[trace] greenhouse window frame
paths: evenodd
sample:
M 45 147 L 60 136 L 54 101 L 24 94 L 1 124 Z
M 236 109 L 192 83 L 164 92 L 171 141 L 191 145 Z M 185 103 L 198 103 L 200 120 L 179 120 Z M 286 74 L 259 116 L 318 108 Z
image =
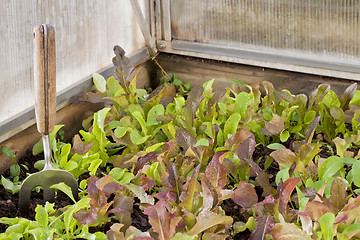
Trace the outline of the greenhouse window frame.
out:
M 156 47 L 159 52 L 163 52 L 182 55 L 223 61 L 281 70 L 318 75 L 343 79 L 360 81 L 360 63 L 339 60 L 322 57 L 311 56 L 302 54 L 287 53 L 276 51 L 252 48 L 241 48 L 218 44 L 203 43 L 192 41 L 177 40 L 172 38 L 171 19 L 171 12 L 170 10 L 171 0 L 152 0 L 155 6 L 160 4 L 161 10 L 156 10 L 156 6 L 152 11 L 156 19 L 162 19 L 159 21 L 155 21 L 155 27 L 157 31 L 155 35 L 156 41 Z

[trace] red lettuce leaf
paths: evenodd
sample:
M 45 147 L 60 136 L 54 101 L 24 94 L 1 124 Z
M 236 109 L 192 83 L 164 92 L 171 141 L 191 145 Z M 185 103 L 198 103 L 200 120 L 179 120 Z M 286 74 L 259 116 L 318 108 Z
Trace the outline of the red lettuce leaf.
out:
M 93 142 L 85 144 L 82 142 L 80 137 L 79 134 L 76 134 L 73 139 L 73 148 L 72 146 L 73 151 L 79 155 L 83 155 L 87 153 L 89 151 L 93 144 Z
M 289 212 L 288 202 L 291 195 L 296 186 L 301 180 L 302 179 L 298 178 L 291 177 L 283 183 L 281 190 L 280 188 L 280 192 L 279 201 L 280 199 L 279 206 L 279 212 L 284 215 L 288 214 Z
M 191 147 L 195 145 L 196 143 L 196 138 L 192 136 L 191 136 L 190 132 L 185 129 L 178 129 L 176 132 L 176 141 L 178 145 L 182 148 L 182 153 L 184 156 L 189 147 Z
M 284 129 L 284 120 L 279 116 L 275 114 L 270 122 L 266 122 L 265 120 L 265 127 L 260 130 L 261 133 L 265 135 L 271 136 L 280 134 Z
M 258 197 L 256 192 L 253 186 L 250 184 L 243 181 L 234 191 L 234 196 L 232 199 L 234 202 L 243 208 L 249 208 L 251 207 L 258 202 Z
M 304 231 L 300 229 L 293 223 L 278 223 L 271 229 L 271 233 L 274 239 L 275 240 L 289 239 L 294 240 L 311 240 L 312 238 Z
M 144 165 L 155 157 L 156 153 L 155 151 L 151 152 L 150 152 L 145 155 L 146 156 L 140 157 L 138 158 L 137 163 L 134 170 L 134 174 L 135 176 L 138 172 L 138 171 L 142 169 Z
M 149 222 L 152 226 L 153 230 L 159 234 L 159 239 L 162 240 L 170 240 L 171 238 L 175 233 L 175 229 L 177 225 L 181 220 L 183 218 L 179 217 L 176 217 L 175 214 L 171 214 L 166 208 L 166 201 L 162 199 L 162 200 L 158 201 L 155 205 L 147 207 L 144 212 L 149 218 Z
M 213 209 L 218 203 L 218 195 L 216 190 L 212 184 L 210 182 L 207 177 L 204 173 L 201 173 L 200 176 L 202 189 L 203 203 L 203 211 L 209 211 Z
M 197 217 L 196 218 L 196 223 L 192 229 L 186 234 L 191 235 L 195 235 L 199 234 L 208 229 L 214 226 L 221 225 L 225 226 L 230 226 L 233 222 L 233 221 L 232 217 L 228 216 L 224 216 L 213 212 L 208 211 L 204 211 Z
M 266 234 L 271 234 L 271 230 L 274 226 L 274 220 L 272 217 L 266 216 L 259 216 L 258 218 L 257 216 L 256 226 L 252 232 L 249 238 L 249 240 L 263 240 L 267 239 L 265 237 Z
M 219 154 L 215 154 L 211 161 L 210 162 L 207 166 L 205 172 L 206 176 L 209 181 L 215 188 L 220 189 L 224 188 L 226 185 L 228 180 L 227 175 L 226 169 L 220 164 L 219 159 Z
M 304 208 L 304 212 L 308 214 L 313 220 L 318 221 L 319 221 L 320 217 L 324 215 L 324 214 L 328 212 L 332 212 L 330 208 L 325 204 L 321 202 L 317 201 L 311 201 L 306 204 Z

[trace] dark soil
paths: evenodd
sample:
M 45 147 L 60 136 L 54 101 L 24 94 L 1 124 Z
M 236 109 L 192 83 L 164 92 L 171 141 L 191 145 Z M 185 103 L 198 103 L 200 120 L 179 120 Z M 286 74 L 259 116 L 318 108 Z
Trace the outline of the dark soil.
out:
M 225 211 L 227 216 L 229 216 L 233 217 L 234 221 L 241 221 L 246 222 L 246 220 L 245 220 L 240 212 L 241 209 L 240 208 L 237 204 L 230 199 L 228 199 L 223 202 L 221 206 L 224 211 Z M 249 239 L 250 233 L 252 233 L 248 230 L 246 230 L 246 231 L 239 233 L 228 239 L 241 240 L 245 240 Z
M 151 228 L 151 226 L 148 220 L 148 216 L 143 213 L 143 211 L 141 211 L 138 204 L 135 204 L 133 208 L 133 212 L 131 215 L 132 221 L 132 225 L 143 232 L 145 232 Z

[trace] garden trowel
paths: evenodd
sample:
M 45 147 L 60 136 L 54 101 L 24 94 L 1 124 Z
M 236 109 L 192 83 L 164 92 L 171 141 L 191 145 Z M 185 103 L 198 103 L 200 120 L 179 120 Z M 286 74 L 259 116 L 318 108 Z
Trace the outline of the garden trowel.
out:
M 19 209 L 21 214 L 26 213 L 29 209 L 31 198 L 31 192 L 35 187 L 40 186 L 43 188 L 43 197 L 45 201 L 53 202 L 55 197 L 55 190 L 51 186 L 58 183 L 63 182 L 71 188 L 74 198 L 78 199 L 78 185 L 77 181 L 73 175 L 66 171 L 53 168 L 51 161 L 51 154 L 49 138 L 49 133 L 53 131 L 55 123 L 56 103 L 56 65 L 55 42 L 55 32 L 52 26 L 43 24 L 34 28 L 34 78 L 35 100 L 35 112 L 38 131 L 42 134 L 45 163 L 44 169 L 39 172 L 29 175 L 23 182 L 20 189 L 19 198 Z

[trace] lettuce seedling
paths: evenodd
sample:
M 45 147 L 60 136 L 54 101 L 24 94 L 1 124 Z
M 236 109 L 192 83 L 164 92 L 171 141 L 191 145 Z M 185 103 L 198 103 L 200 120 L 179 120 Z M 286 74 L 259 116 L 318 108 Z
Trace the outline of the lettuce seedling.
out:
M 259 239 L 263 240 L 267 239 L 266 236 L 266 235 L 271 233 L 270 232 L 272 229 L 274 225 L 273 218 L 268 216 L 258 216 L 256 220 L 256 225 L 251 234 L 249 238 L 249 240 L 255 240 Z
M 271 234 L 274 239 L 275 240 L 285 239 L 304 240 L 311 240 L 312 238 L 304 231 L 300 229 L 293 223 L 276 223 L 275 226 L 271 228 Z
M 357 222 L 360 205 L 359 197 L 347 199 L 346 187 L 343 181 L 339 177 L 332 182 L 331 189 L 331 194 L 330 198 L 324 198 L 319 192 L 317 199 L 308 202 L 305 206 L 303 213 L 299 212 L 303 230 L 309 234 L 316 234 L 324 239 L 333 239 L 333 236 L 337 236 L 337 239 L 350 239 L 355 236 L 359 236 L 360 229 Z M 320 226 L 318 230 L 318 222 Z
M 7 157 L 12 159 L 13 163 L 14 164 L 10 166 L 10 174 L 12 178 L 13 179 L 8 179 L 3 176 L 1 176 L 1 183 L 7 191 L 13 194 L 18 193 L 20 189 L 21 183 L 21 181 L 19 181 L 20 169 L 20 165 L 17 163 L 15 154 L 14 154 L 10 148 L 6 146 L 2 146 L 1 149 L 2 153 Z M 21 165 L 26 169 L 28 169 L 26 165 Z
M 114 214 L 116 218 L 123 226 L 123 232 L 130 226 L 131 222 L 131 215 L 133 208 L 134 200 L 131 198 L 122 194 L 123 190 L 119 183 L 115 182 L 111 175 L 107 175 L 99 179 L 94 178 L 88 180 L 88 187 L 87 189 L 90 200 L 90 206 L 88 210 L 81 209 L 74 214 L 74 218 L 78 221 L 83 225 L 87 225 L 94 226 L 101 225 L 109 221 L 110 221 L 109 214 Z M 117 182 L 122 178 L 118 173 L 112 172 L 118 178 Z M 115 195 L 112 201 L 108 201 L 111 195 Z M 123 178 L 123 182 L 128 182 L 129 179 L 125 181 Z
M 280 171 L 284 170 L 289 171 L 291 166 L 295 164 L 295 175 L 301 177 L 305 183 L 309 178 L 315 181 L 317 180 L 317 175 L 314 175 L 313 170 L 317 170 L 317 168 L 314 164 L 314 159 L 321 150 L 321 144 L 315 143 L 309 143 L 299 142 L 297 152 L 294 152 L 289 149 L 282 148 L 274 151 L 269 155 L 275 159 L 275 160 L 279 165 Z M 286 179 L 283 179 L 284 182 Z
M 82 238 L 91 239 L 107 239 L 105 234 L 100 232 L 90 234 L 88 226 L 83 226 L 74 219 L 74 212 L 89 207 L 89 198 L 83 198 L 73 205 L 68 205 L 62 212 L 54 210 L 54 204 L 46 203 L 45 206 L 38 205 L 35 210 L 35 220 L 30 220 L 23 218 L 1 218 L 0 222 L 4 224 L 10 225 L 5 232 L 0 234 L 0 239 L 74 239 Z
M 145 209 L 144 213 L 149 216 L 149 222 L 152 226 L 153 230 L 159 234 L 159 239 L 162 240 L 170 240 L 173 235 L 175 234 L 175 230 L 177 225 L 181 220 L 182 218 L 177 216 L 173 213 L 170 213 L 166 208 L 166 201 L 163 199 L 159 201 L 153 206 L 150 206 Z

